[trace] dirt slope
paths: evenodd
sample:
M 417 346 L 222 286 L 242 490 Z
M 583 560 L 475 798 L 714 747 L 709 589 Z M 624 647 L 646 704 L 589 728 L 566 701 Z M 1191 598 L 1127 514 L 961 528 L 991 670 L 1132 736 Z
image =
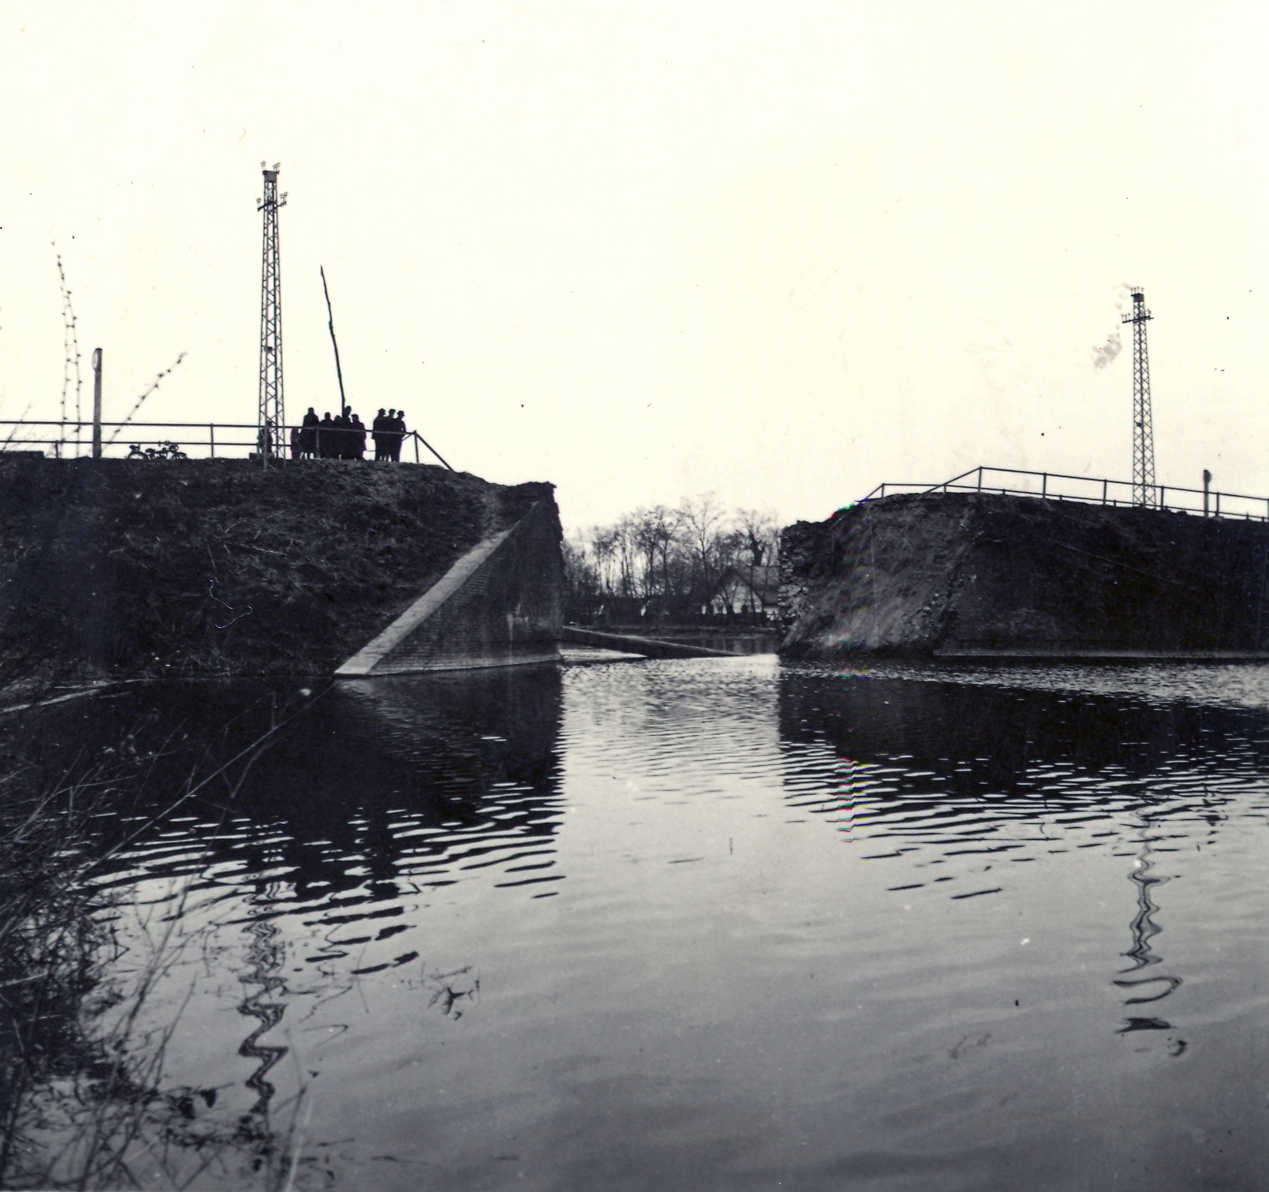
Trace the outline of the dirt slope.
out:
M 512 524 L 539 498 L 553 499 L 549 483 L 504 487 L 436 467 L 323 461 L 288 464 L 271 472 L 241 460 L 141 461 L 0 459 L 0 681 L 279 673 L 326 674 L 383 628 L 481 537 Z
M 962 650 L 1053 650 L 1236 651 L 1269 649 L 1269 528 L 1264 523 L 1209 519 L 1184 514 L 982 494 L 898 495 L 843 510 L 824 523 L 799 523 L 784 530 L 781 558 L 784 655 L 830 657 L 861 651 L 926 654 Z

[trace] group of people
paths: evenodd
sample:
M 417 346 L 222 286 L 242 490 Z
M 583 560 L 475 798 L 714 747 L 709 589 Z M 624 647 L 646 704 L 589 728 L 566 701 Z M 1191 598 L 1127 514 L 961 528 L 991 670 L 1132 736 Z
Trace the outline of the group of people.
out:
M 292 429 L 290 445 L 292 458 L 365 459 L 368 433 L 373 444 L 375 461 L 399 461 L 402 443 L 407 433 L 403 410 L 379 410 L 369 431 L 358 415 L 347 406 L 333 419 L 328 411 L 320 420 L 311 406 L 303 419 L 301 426 Z

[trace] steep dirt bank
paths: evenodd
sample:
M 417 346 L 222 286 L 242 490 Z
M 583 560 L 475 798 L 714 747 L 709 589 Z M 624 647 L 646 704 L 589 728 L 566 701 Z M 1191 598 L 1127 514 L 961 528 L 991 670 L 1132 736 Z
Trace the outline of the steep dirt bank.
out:
M 420 465 L 380 466 L 342 461 L 306 461 L 266 472 L 257 464 L 239 460 L 143 461 L 0 458 L 0 681 L 285 673 L 327 674 L 395 618 L 481 538 L 513 524 L 535 501 L 546 499 L 557 527 L 551 484 L 493 485 L 468 474 Z
M 840 511 L 825 523 L 797 523 L 783 531 L 781 550 L 783 654 L 793 657 L 834 657 L 857 651 L 928 654 L 983 650 L 1015 652 L 1106 651 L 1269 651 L 1269 525 L 1164 512 L 981 494 L 895 495 Z

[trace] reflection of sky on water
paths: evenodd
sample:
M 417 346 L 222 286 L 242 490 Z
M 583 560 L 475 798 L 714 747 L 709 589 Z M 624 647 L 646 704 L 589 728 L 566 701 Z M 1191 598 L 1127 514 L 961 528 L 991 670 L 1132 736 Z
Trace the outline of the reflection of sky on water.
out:
M 809 669 L 787 674 L 780 691 L 780 719 L 791 805 L 829 819 L 863 862 L 887 862 L 888 891 L 909 900 L 1009 897 L 1013 868 L 1080 850 L 1104 850 L 1124 859 L 1136 896 L 1127 966 L 1112 979 L 1128 1007 L 1160 1002 L 1181 986 L 1182 978 L 1152 971 L 1164 961 L 1151 942 L 1160 932 L 1155 891 L 1171 879 L 1158 868 L 1168 856 L 1213 842 L 1238 795 L 1238 819 L 1269 819 L 1269 722 L 1237 705 L 1265 676 L 1236 676 L 1235 695 L 1208 706 L 1192 702 L 1143 702 L 1123 692 L 1147 684 L 1142 674 L 1113 668 L 1011 668 L 997 687 L 980 668 L 971 677 L 945 669 L 854 675 Z M 1172 690 L 1219 689 L 1220 671 L 1169 680 Z M 1129 1011 L 1121 1032 L 1173 1029 L 1165 1019 Z M 1169 1040 L 1173 1055 L 1186 1049 L 1183 1039 Z M 826 761 L 834 768 L 831 787 L 824 782 Z
M 1194 1155 L 1225 1129 L 1222 1156 L 1203 1170 L 1230 1186 L 1253 1186 L 1269 1165 L 1249 1044 L 1269 1020 L 1264 827 L 1269 815 L 1269 717 L 1205 678 L 1207 698 L 1136 699 L 1133 673 L 1013 668 L 999 685 L 938 670 L 856 677 L 759 658 L 638 663 L 356 683 L 309 697 L 245 686 L 102 701 L 90 721 L 99 744 L 133 726 L 141 754 L 166 741 L 166 752 L 84 851 L 99 855 L 146 821 L 197 759 L 204 773 L 309 702 L 277 746 L 118 850 L 98 876 L 106 889 L 144 895 L 118 922 L 132 947 L 170 915 L 196 947 L 173 971 L 159 1003 L 188 1002 L 192 1022 L 170 1045 L 178 1076 L 222 1089 L 221 1106 L 262 1117 L 318 1072 L 312 1143 L 349 1187 L 429 1187 L 831 1187 L 994 1188 L 1005 1170 L 1035 1188 L 1096 1187 L 1112 1167 L 1122 1187 L 1190 1188 Z

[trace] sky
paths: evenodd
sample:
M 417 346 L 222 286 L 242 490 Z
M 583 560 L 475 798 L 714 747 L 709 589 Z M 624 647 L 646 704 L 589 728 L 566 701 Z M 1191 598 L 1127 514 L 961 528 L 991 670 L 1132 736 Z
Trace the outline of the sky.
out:
M 58 418 L 66 357 L 57 254 L 63 259 L 83 355 L 83 410 L 91 406 L 90 349 L 104 348 L 106 420 L 123 418 L 157 375 L 185 355 L 136 415 L 146 420 L 255 422 L 258 379 L 262 162 L 280 162 L 283 341 L 287 416 L 337 409 L 339 400 L 318 266 L 327 270 L 348 398 L 364 418 L 393 405 L 458 469 L 504 483 L 552 480 L 567 528 L 610 522 L 628 510 L 712 492 L 722 505 L 767 511 L 779 520 L 820 519 L 884 481 L 939 481 L 979 464 L 1131 478 L 1132 392 L 1128 286 L 1143 286 L 1148 307 L 1157 473 L 1160 482 L 1194 486 L 1208 467 L 1218 489 L 1269 495 L 1268 205 L 1269 7 L 1227 3 L 741 3 L 292 2 L 118 3 L 7 0 L 0 14 L 0 418 Z

